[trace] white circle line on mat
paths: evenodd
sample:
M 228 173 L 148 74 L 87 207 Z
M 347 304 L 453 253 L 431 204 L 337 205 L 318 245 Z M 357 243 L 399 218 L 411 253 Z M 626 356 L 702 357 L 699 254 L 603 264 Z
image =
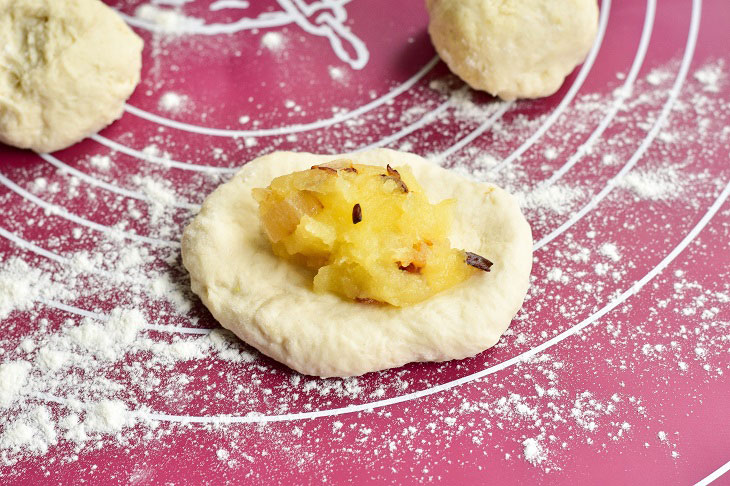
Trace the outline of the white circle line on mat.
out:
M 232 174 L 240 170 L 240 167 L 231 168 L 219 167 L 214 167 L 178 161 L 144 153 L 138 150 L 129 147 L 97 134 L 90 137 L 93 140 L 115 151 L 121 152 L 132 157 L 155 164 L 190 171 Z M 405 127 L 397 132 L 378 141 L 355 150 L 359 152 L 373 148 L 380 147 L 398 140 L 428 124 L 451 105 L 450 101 L 444 102 L 415 122 Z
M 251 22 L 247 19 L 229 24 L 207 24 L 207 29 L 203 29 L 192 27 L 192 34 L 207 35 L 234 34 L 241 31 L 242 26 Z M 266 19 L 259 19 L 256 23 L 256 28 L 263 29 L 269 29 L 273 27 L 281 27 L 291 24 L 291 17 L 284 12 L 270 12 Z M 118 15 L 123 18 L 125 22 L 132 26 L 152 32 L 164 34 L 170 32 L 165 27 L 161 27 L 155 23 L 126 14 L 117 10 Z
M 68 211 L 64 208 L 47 202 L 25 190 L 13 182 L 2 174 L 0 174 L 0 183 L 23 198 L 46 210 L 50 215 L 54 215 L 88 228 L 92 229 L 105 234 L 113 238 L 124 239 L 142 242 L 157 246 L 176 248 L 180 246 L 179 242 L 148 237 L 118 230 L 80 217 Z
M 217 167 L 187 163 L 165 158 L 150 154 L 146 154 L 138 150 L 131 148 L 112 140 L 95 133 L 89 138 L 115 151 L 123 153 L 134 158 L 168 168 L 176 168 L 182 170 L 212 173 L 216 173 L 231 174 L 237 172 L 240 168 Z
M 44 249 L 0 227 L 0 236 L 10 241 L 19 247 L 39 255 L 66 266 L 71 265 L 71 260 Z M 50 307 L 83 317 L 87 317 L 104 322 L 109 320 L 107 316 L 80 308 L 75 306 L 66 304 L 50 299 L 39 299 L 40 302 Z M 178 326 L 160 325 L 148 325 L 144 325 L 144 329 L 153 331 L 174 333 L 206 335 L 210 333 L 213 329 L 204 329 Z M 97 270 L 97 273 L 104 275 L 109 273 L 102 270 Z
M 109 317 L 105 315 L 85 310 L 50 299 L 39 299 L 39 302 L 51 308 L 54 308 L 72 314 L 102 322 L 109 322 Z M 162 325 L 146 324 L 141 327 L 143 330 L 150 331 L 198 335 L 207 335 L 211 333 L 213 329 L 194 328 L 169 325 Z
M 147 195 L 134 191 L 122 188 L 98 179 L 72 167 L 66 164 L 50 154 L 38 154 L 43 160 L 60 170 L 60 173 L 69 174 L 85 182 L 90 185 L 101 188 L 124 197 L 140 200 L 148 203 L 153 202 Z M 200 206 L 183 201 L 177 202 L 171 205 L 173 207 L 197 211 Z
M 616 175 L 607 182 L 606 186 L 583 207 L 560 226 L 544 237 L 534 246 L 536 251 L 552 241 L 580 220 L 600 203 L 615 187 L 620 180 L 628 173 L 644 154 L 658 134 L 669 115 L 681 91 L 694 55 L 699 29 L 699 20 L 701 9 L 701 0 L 693 0 L 692 15 L 690 22 L 690 29 L 682 61 L 677 76 L 669 94 L 668 98 L 655 122 L 643 140 L 635 153 Z
M 424 116 L 414 123 L 405 127 L 397 132 L 378 141 L 364 146 L 356 150 L 356 152 L 361 152 L 385 146 L 406 136 L 425 126 L 432 121 L 436 119 L 436 117 L 451 106 L 451 102 L 447 100 L 431 111 L 425 114 Z
M 439 160 L 442 160 L 459 151 L 492 127 L 494 123 L 504 115 L 514 104 L 514 102 L 505 102 L 493 115 L 471 132 L 453 145 L 440 153 L 435 157 Z
M 489 172 L 497 172 L 517 159 L 541 138 L 552 126 L 558 119 L 573 100 L 584 83 L 594 64 L 598 54 L 601 48 L 606 31 L 611 7 L 611 0 L 605 0 L 602 4 L 597 37 L 582 67 L 568 92 L 563 98 L 558 106 L 548 117 L 532 136 L 529 137 L 524 143 L 498 164 L 487 171 Z
M 61 264 L 66 265 L 72 264 L 70 260 L 55 253 L 49 251 L 25 240 L 1 227 L 0 228 L 0 236 L 10 241 L 20 247 Z
M 197 29 L 193 29 L 192 34 L 205 35 L 235 34 L 241 30 L 241 27 L 244 22 L 236 22 L 229 24 L 219 24 L 207 25 L 207 30 Z M 270 12 L 266 19 L 259 19 L 255 26 L 260 29 L 286 26 L 292 22 L 291 18 L 283 12 Z M 142 19 L 117 11 L 118 14 L 131 26 L 144 29 L 156 33 L 168 33 L 168 30 L 152 22 Z
M 108 316 L 90 311 L 85 310 L 50 299 L 41 298 L 37 300 L 48 307 L 57 309 L 68 313 L 95 320 L 106 322 L 109 320 Z
M 337 116 L 309 123 L 286 126 L 285 127 L 251 130 L 216 129 L 172 120 L 140 109 L 129 104 L 125 105 L 125 112 L 143 119 L 165 126 L 183 131 L 205 135 L 220 137 L 255 137 L 285 135 L 304 132 L 331 126 L 359 116 L 385 104 L 411 88 L 435 67 L 439 60 L 438 56 L 435 56 L 415 74 L 403 83 L 386 94 L 360 107 Z
M 721 477 L 729 471 L 730 471 L 730 461 L 729 461 L 706 477 L 701 480 L 694 485 L 697 486 L 707 486 L 709 485 Z
M 169 333 L 191 334 L 194 335 L 207 335 L 211 333 L 214 329 L 193 328 L 187 327 L 167 325 L 153 325 L 149 324 L 142 327 L 148 331 L 153 331 Z
M 597 128 L 589 137 L 568 160 L 564 165 L 554 172 L 552 176 L 538 185 L 538 187 L 546 187 L 551 185 L 564 175 L 583 157 L 602 135 L 628 98 L 645 59 L 654 25 L 656 8 L 656 0 L 648 0 L 642 33 L 637 52 L 625 82 L 621 88 L 617 97 L 608 113 L 602 120 Z
M 14 243 L 20 247 L 47 258 L 63 265 L 71 265 L 71 260 L 51 252 L 27 241 L 0 227 L 0 236 Z M 72 314 L 90 318 L 104 322 L 108 321 L 108 317 L 104 315 L 59 302 L 52 299 L 39 299 L 40 302 L 49 307 L 64 311 Z M 166 325 L 148 325 L 143 326 L 143 329 L 161 332 L 206 335 L 210 333 L 213 329 L 206 329 Z M 107 273 L 103 271 L 98 272 L 102 274 Z

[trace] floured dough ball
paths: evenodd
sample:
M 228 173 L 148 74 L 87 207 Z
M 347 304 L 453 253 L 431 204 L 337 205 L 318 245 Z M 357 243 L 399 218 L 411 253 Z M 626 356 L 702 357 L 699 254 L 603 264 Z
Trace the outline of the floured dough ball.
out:
M 598 24 L 598 8 L 596 0 L 425 0 L 430 16 L 429 33 L 437 51 L 453 72 L 475 89 L 486 91 L 505 100 L 520 98 L 537 98 L 551 95 L 559 89 L 565 78 L 587 55 L 596 36 Z
M 229 182 L 221 186 L 207 198 L 199 214 L 185 230 L 182 242 L 183 262 L 190 274 L 192 289 L 222 325 L 265 354 L 304 374 L 326 377 L 346 377 L 398 366 L 415 361 L 441 361 L 471 357 L 496 344 L 521 306 L 527 290 L 532 262 L 532 239 L 530 227 L 521 212 L 515 198 L 492 184 L 475 182 L 438 166 L 416 155 L 384 149 L 379 149 L 352 154 L 318 155 L 305 153 L 275 152 L 250 162 Z M 493 264 L 489 272 L 475 271 L 473 276 L 414 305 L 399 307 L 348 300 L 332 292 L 317 292 L 313 287 L 314 271 L 276 255 L 259 219 L 260 209 L 252 190 L 269 186 L 275 178 L 345 158 L 357 164 L 382 167 L 407 167 L 432 203 L 454 198 L 454 218 L 447 238 L 454 248 L 463 248 L 489 259 Z M 347 213 L 353 225 L 365 226 L 373 208 L 364 202 L 359 217 Z
M 29 148 L 37 152 L 51 152 L 65 148 L 100 130 L 121 116 L 124 102 L 134 90 L 140 79 L 142 40 L 132 32 L 115 12 L 98 0 L 0 0 L 0 141 L 21 148 Z

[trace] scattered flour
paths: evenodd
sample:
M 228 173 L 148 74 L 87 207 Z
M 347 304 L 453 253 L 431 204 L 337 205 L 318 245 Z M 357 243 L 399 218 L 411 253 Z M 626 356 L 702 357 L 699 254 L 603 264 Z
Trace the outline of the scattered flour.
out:
M 647 75 L 646 79 L 649 84 L 653 86 L 658 86 L 667 81 L 672 79 L 672 74 L 665 69 L 654 69 Z
M 36 455 L 42 455 L 47 453 L 49 448 L 57 444 L 58 436 L 50 410 L 44 406 L 36 406 L 9 423 L 0 437 L 0 448 L 17 453 L 24 450 Z
M 121 401 L 117 400 L 103 400 L 91 406 L 88 411 L 86 420 L 84 424 L 86 432 L 96 432 L 108 434 L 114 434 L 119 432 L 126 426 L 130 426 L 134 424 L 134 417 L 130 415 L 125 404 Z
M 198 27 L 204 25 L 203 19 L 186 16 L 177 9 L 172 9 L 160 7 L 153 4 L 142 4 L 135 11 L 135 17 L 151 24 L 156 27 L 159 32 L 172 35 L 180 35 L 194 30 Z
M 616 245 L 612 243 L 608 242 L 602 245 L 599 250 L 601 254 L 607 257 L 613 261 L 618 263 L 621 259 L 621 256 Z
M 134 182 L 140 186 L 140 187 L 153 203 L 162 206 L 170 206 L 176 203 L 177 198 L 170 181 L 161 180 L 150 177 L 146 177 L 134 176 Z
M 582 200 L 586 196 L 584 191 L 581 187 L 559 184 L 552 184 L 554 185 L 540 187 L 527 193 L 518 193 L 517 196 L 523 208 L 545 210 L 559 214 L 564 214 L 570 211 L 578 201 Z
M 112 162 L 111 156 L 103 155 L 95 155 L 91 157 L 90 156 L 89 161 L 90 165 L 95 168 L 103 171 L 107 171 L 111 168 Z
M 143 177 L 139 176 L 133 176 L 133 182 L 138 185 L 149 201 L 150 219 L 154 224 L 160 221 L 166 216 L 168 209 L 177 202 L 177 197 L 170 180 L 162 180 L 147 176 Z
M 682 179 L 680 174 L 676 167 L 672 166 L 668 166 L 655 169 L 637 170 L 631 171 L 620 180 L 619 186 L 632 191 L 639 197 L 643 199 L 654 200 L 664 200 L 676 198 L 683 190 Z
M 81 325 L 70 329 L 68 334 L 74 343 L 80 347 L 92 353 L 99 358 L 110 360 L 118 360 L 127 347 L 133 343 L 138 333 L 146 324 L 144 316 L 137 310 L 128 310 L 116 309 L 110 314 L 108 322 L 101 323 L 88 319 Z
M 549 147 L 544 150 L 544 155 L 547 160 L 553 160 L 557 159 L 558 155 L 558 151 L 555 147 Z
M 18 258 L 12 258 L 7 261 L 0 263 L 0 319 L 4 319 L 9 316 L 11 312 L 27 310 L 39 299 L 44 292 L 52 286 L 50 279 L 39 270 L 31 267 L 24 261 Z
M 537 439 L 533 438 L 529 438 L 524 440 L 522 443 L 524 447 L 523 452 L 525 460 L 529 462 L 534 465 L 539 465 L 546 459 L 546 455 L 540 443 Z
M 329 66 L 328 69 L 329 74 L 332 79 L 339 82 L 344 82 L 346 77 L 346 72 L 343 68 L 334 66 Z
M 284 36 L 281 32 L 271 31 L 263 35 L 261 39 L 261 45 L 267 49 L 273 52 L 280 52 L 284 49 L 286 41 Z
M 159 104 L 159 108 L 165 111 L 173 113 L 177 113 L 183 110 L 189 100 L 188 96 L 183 95 L 173 92 L 168 92 L 163 94 L 160 98 Z
M 724 79 L 725 74 L 723 68 L 725 63 L 720 63 L 718 64 L 708 64 L 697 70 L 694 74 L 695 79 L 702 83 L 704 90 L 711 93 L 718 93 L 720 90 L 720 84 Z
M 0 409 L 11 405 L 21 392 L 26 383 L 31 367 L 30 363 L 23 361 L 13 361 L 0 364 Z

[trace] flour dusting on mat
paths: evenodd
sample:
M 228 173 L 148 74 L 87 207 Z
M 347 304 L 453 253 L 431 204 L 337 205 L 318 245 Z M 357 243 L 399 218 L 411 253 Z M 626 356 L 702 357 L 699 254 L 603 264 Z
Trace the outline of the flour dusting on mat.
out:
M 160 32 L 172 35 L 180 35 L 190 31 L 204 24 L 204 20 L 184 15 L 178 8 L 167 8 L 158 6 L 153 3 L 140 5 L 135 11 L 135 17 L 151 24 Z
M 263 35 L 261 39 L 261 45 L 267 49 L 276 52 L 280 52 L 285 46 L 285 37 L 281 33 L 272 31 Z
M 167 92 L 160 97 L 159 107 L 163 110 L 169 112 L 177 113 L 184 109 L 188 101 L 188 97 L 171 91 Z
M 140 478 L 157 463 L 148 451 L 165 454 L 181 440 L 197 441 L 201 463 L 259 481 L 267 480 L 252 466 L 275 463 L 318 470 L 322 480 L 333 478 L 333 450 L 347 446 L 347 461 L 364 465 L 383 458 L 394 471 L 406 471 L 425 483 L 442 481 L 430 472 L 435 467 L 453 467 L 449 459 L 429 454 L 431 443 L 443 451 L 463 446 L 486 461 L 513 461 L 546 474 L 568 468 L 576 449 L 600 455 L 636 443 L 673 460 L 684 453 L 682 439 L 663 420 L 663 402 L 655 400 L 655 390 L 671 389 L 675 381 L 710 384 L 728 374 L 727 339 L 730 328 L 730 272 L 721 267 L 713 284 L 691 262 L 730 237 L 727 210 L 684 253 L 640 290 L 643 301 L 621 297 L 677 245 L 710 207 L 730 174 L 718 154 L 728 154 L 730 104 L 721 95 L 726 76 L 723 61 L 707 62 L 691 72 L 674 111 L 646 156 L 628 173 L 617 176 L 647 133 L 668 96 L 678 65 L 673 61 L 638 80 L 631 93 L 581 93 L 539 142 L 513 159 L 512 155 L 550 116 L 527 102 L 511 108 L 471 92 L 449 74 L 435 74 L 413 88 L 406 103 L 395 101 L 326 129 L 276 135 L 248 134 L 201 143 L 194 132 L 179 133 L 167 127 L 112 135 L 139 153 L 107 149 L 81 161 L 91 180 L 45 165 L 10 170 L 32 197 L 49 203 L 44 209 L 11 191 L 0 194 L 0 204 L 10 212 L 0 228 L 16 237 L 0 239 L 0 316 L 5 330 L 0 339 L 0 476 L 20 481 L 31 464 L 74 464 L 94 479 L 100 448 L 117 457 L 132 457 L 139 468 L 124 478 Z M 332 153 L 380 144 L 410 148 L 456 171 L 500 184 L 518 195 L 538 240 L 566 223 L 607 187 L 615 187 L 601 205 L 535 254 L 532 288 L 512 326 L 493 350 L 462 361 L 410 366 L 357 378 L 324 380 L 298 375 L 266 358 L 217 326 L 191 293 L 177 247 L 182 230 L 206 195 L 229 177 L 239 163 L 271 150 L 296 148 Z M 170 38 L 205 24 L 202 19 L 185 15 L 185 1 L 142 4 L 134 15 Z M 163 112 L 214 118 L 193 95 L 158 89 L 150 99 Z M 486 370 L 522 354 L 518 363 L 470 382 L 392 407 L 380 403 Z M 282 87 L 285 94 L 271 110 L 294 124 L 312 108 Z M 260 35 L 260 46 L 274 53 L 285 52 L 295 39 L 271 30 Z M 617 102 L 621 104 L 607 133 L 589 147 L 582 145 Z M 323 75 L 342 87 L 352 78 L 344 67 L 332 65 Z M 238 114 L 229 126 L 236 130 L 261 128 L 256 117 Z M 530 350 L 567 332 L 569 337 L 533 356 Z M 281 418 L 334 410 L 333 415 L 289 421 Z M 575 327 L 610 304 L 615 306 L 580 330 Z M 651 248 L 636 249 L 636 232 L 653 243 Z M 638 383 L 635 370 L 660 370 Z M 665 217 L 670 209 L 683 219 L 670 227 Z M 608 377 L 597 387 L 586 372 Z M 506 113 L 485 128 L 484 122 L 506 107 Z M 582 157 L 563 170 L 580 146 Z M 356 413 L 344 409 L 350 405 L 363 405 Z M 347 109 L 333 109 L 333 115 L 347 115 Z
M 545 454 L 540 444 L 537 439 L 533 438 L 528 438 L 523 442 L 524 450 L 524 458 L 533 465 L 537 465 L 541 463 L 545 460 Z
M 643 199 L 658 200 L 672 199 L 678 197 L 683 189 L 682 178 L 681 172 L 673 164 L 656 169 L 638 170 L 630 172 L 620 182 L 621 186 L 634 192 L 639 197 Z

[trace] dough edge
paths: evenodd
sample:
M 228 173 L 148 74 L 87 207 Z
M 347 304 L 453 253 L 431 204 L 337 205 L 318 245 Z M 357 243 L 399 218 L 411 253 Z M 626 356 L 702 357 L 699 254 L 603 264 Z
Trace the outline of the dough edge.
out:
M 182 242 L 183 262 L 190 274 L 192 288 L 220 324 L 263 353 L 303 374 L 325 377 L 346 377 L 391 368 L 418 361 L 442 361 L 471 357 L 496 344 L 521 306 L 527 291 L 532 263 L 532 237 L 530 227 L 521 212 L 515 198 L 493 184 L 475 182 L 415 155 L 386 149 L 351 154 L 319 155 L 305 153 L 277 152 L 257 158 L 247 164 L 228 182 L 222 185 L 207 198 L 198 215 L 185 229 Z M 312 293 L 311 274 L 273 255 L 258 222 L 258 207 L 250 193 L 253 187 L 266 187 L 274 177 L 340 158 L 349 158 L 358 163 L 395 167 L 408 165 L 433 202 L 449 197 L 458 198 L 451 244 L 482 255 L 495 262 L 491 272 L 478 274 L 461 284 L 419 304 L 401 309 L 348 302 L 335 295 Z
M 56 42 L 54 36 L 64 20 L 70 19 L 77 25 L 92 25 L 54 58 L 44 60 L 40 67 L 33 66 L 22 89 L 4 94 L 0 103 L 0 143 L 40 153 L 49 153 L 65 149 L 98 132 L 123 117 L 125 100 L 132 95 L 140 81 L 144 41 L 122 19 L 114 10 L 99 0 L 70 0 L 43 2 L 0 0 L 0 13 L 8 16 L 6 23 L 12 21 L 11 15 L 25 12 L 42 13 L 46 16 L 48 38 L 46 44 Z M 13 30 L 0 34 L 0 40 L 13 34 Z M 18 17 L 21 26 L 23 17 Z
M 453 72 L 475 90 L 485 91 L 506 101 L 547 97 L 557 92 L 573 69 L 583 62 L 591 48 L 598 32 L 599 9 L 596 0 L 563 0 L 556 2 L 541 0 L 497 2 L 493 0 L 425 0 L 429 15 L 429 34 L 439 55 Z M 550 10 L 552 19 L 559 23 L 551 24 L 546 20 L 538 22 L 535 16 L 542 9 Z M 497 10 L 511 13 L 491 16 Z M 520 6 L 525 10 L 518 11 Z

